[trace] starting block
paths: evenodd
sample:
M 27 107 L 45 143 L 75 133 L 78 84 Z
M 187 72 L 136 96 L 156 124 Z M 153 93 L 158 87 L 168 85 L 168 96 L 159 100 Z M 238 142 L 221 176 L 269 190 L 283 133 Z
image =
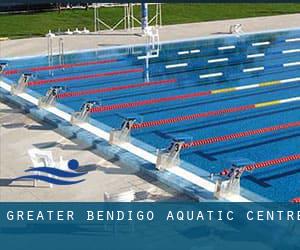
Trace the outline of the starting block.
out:
M 2 74 L 6 67 L 7 67 L 8 63 L 4 62 L 0 62 L 0 74 Z
M 162 169 L 166 169 L 175 166 L 179 166 L 180 164 L 180 152 L 184 143 L 191 141 L 193 139 L 189 136 L 180 135 L 182 136 L 177 136 L 172 140 L 171 144 L 167 149 L 163 149 L 158 152 L 156 164 L 156 169 L 160 170 Z
M 55 103 L 56 98 L 59 93 L 60 92 L 66 89 L 62 86 L 53 86 L 47 91 L 46 95 L 40 98 L 38 102 L 38 106 L 41 108 L 45 108 L 51 106 L 53 106 Z
M 142 118 L 140 115 L 134 114 L 130 114 L 126 116 L 122 124 L 120 129 L 113 129 L 110 133 L 109 143 L 112 144 L 118 144 L 123 143 L 130 142 L 130 140 L 131 130 L 134 123 L 138 123 L 142 122 Z
M 84 122 L 88 122 L 90 113 L 93 106 L 98 105 L 100 105 L 101 104 L 97 101 L 87 101 L 87 102 L 83 104 L 80 110 L 80 112 L 76 112 L 72 115 L 71 119 L 71 123 L 74 124 L 82 123 Z
M 28 85 L 28 83 L 30 79 L 32 76 L 32 74 L 30 73 L 23 73 L 20 77 L 17 84 L 12 85 L 11 92 L 12 95 L 16 95 L 24 92 L 24 91 Z
M 234 160 L 230 163 L 232 164 L 230 169 L 228 170 L 224 170 L 222 175 L 225 176 L 225 179 L 218 179 L 216 182 L 214 196 L 219 199 L 229 197 L 233 195 L 240 195 L 240 179 L 245 170 L 242 167 L 255 163 L 247 159 L 242 158 L 235 160 Z

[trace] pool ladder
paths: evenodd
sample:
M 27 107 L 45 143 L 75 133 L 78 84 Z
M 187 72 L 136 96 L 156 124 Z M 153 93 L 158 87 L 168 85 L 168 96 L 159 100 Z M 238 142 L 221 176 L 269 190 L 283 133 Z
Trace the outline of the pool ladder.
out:
M 59 47 L 59 63 L 60 65 L 64 65 L 64 42 L 63 38 L 59 38 L 58 49 Z M 63 69 L 64 71 L 64 68 Z
M 53 71 L 51 68 L 54 64 L 53 47 L 53 36 L 48 36 L 47 45 L 48 61 L 48 65 L 50 69 L 49 70 L 49 75 L 53 75 Z M 59 38 L 58 43 L 58 57 L 59 63 L 60 65 L 64 65 L 65 62 L 64 57 L 64 42 L 63 38 Z M 64 68 L 63 69 L 64 71 Z
M 53 66 L 53 38 L 52 36 L 48 36 L 47 42 L 47 46 L 48 60 L 48 64 L 49 68 L 52 66 Z M 53 73 L 53 71 L 49 69 L 49 76 L 50 75 L 54 74 Z

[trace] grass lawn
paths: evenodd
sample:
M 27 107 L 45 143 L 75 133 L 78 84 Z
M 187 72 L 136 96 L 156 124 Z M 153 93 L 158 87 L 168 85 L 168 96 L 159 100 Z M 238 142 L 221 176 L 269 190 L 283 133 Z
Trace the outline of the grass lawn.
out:
M 230 19 L 247 17 L 266 16 L 293 13 L 300 13 L 300 4 L 163 4 L 162 8 L 163 16 L 163 24 L 172 24 L 198 22 L 205 21 Z M 0 37 L 5 37 L 16 38 L 34 36 L 41 36 L 45 34 L 50 30 L 54 31 L 79 28 L 80 29 L 87 28 L 93 31 L 93 9 L 83 10 L 66 10 L 59 13 L 58 11 L 35 13 L 37 14 L 24 14 L 8 15 L 4 14 L 0 15 Z M 101 18 L 111 25 L 117 22 L 123 16 L 123 8 L 105 8 L 100 11 Z M 139 7 L 135 7 L 135 11 L 138 17 L 139 14 Z M 150 15 L 154 12 L 154 8 L 150 7 Z

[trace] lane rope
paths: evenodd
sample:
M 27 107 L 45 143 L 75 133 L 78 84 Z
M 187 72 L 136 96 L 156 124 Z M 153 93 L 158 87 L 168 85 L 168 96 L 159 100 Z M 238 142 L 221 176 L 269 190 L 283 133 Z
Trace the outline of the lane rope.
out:
M 220 136 L 204 139 L 197 140 L 189 142 L 183 144 L 182 147 L 184 149 L 192 147 L 196 147 L 208 144 L 211 144 L 219 142 L 232 140 L 244 137 L 252 136 L 267 133 L 273 132 L 300 126 L 300 121 L 295 121 L 297 122 L 294 122 L 267 127 L 258 129 L 241 132 Z
M 231 113 L 243 111 L 250 110 L 257 108 L 261 108 L 271 106 L 298 101 L 300 101 L 300 96 L 296 97 L 285 99 L 259 103 L 236 107 L 219 110 L 205 112 L 203 113 L 199 113 L 188 115 L 169 118 L 138 123 L 132 125 L 132 129 L 140 129 L 150 127 L 159 126 L 174 123 L 180 122 L 197 119 L 207 117 L 216 116 Z
M 107 72 L 95 74 L 83 75 L 74 76 L 57 78 L 52 79 L 48 79 L 42 80 L 32 81 L 28 83 L 29 86 L 33 86 L 47 84 L 52 83 L 63 82 L 67 81 L 78 80 L 87 79 L 104 77 L 109 76 L 119 75 L 126 74 L 143 72 L 143 69 L 141 68 L 136 68 L 134 69 L 122 70 Z
M 104 88 L 91 89 L 79 91 L 69 92 L 62 93 L 57 96 L 59 98 L 77 97 L 79 96 L 96 94 L 100 93 L 111 92 L 121 90 L 136 88 L 145 87 L 149 86 L 167 84 L 176 83 L 176 79 L 166 79 L 168 80 L 163 80 L 146 82 L 134 84 L 125 85 L 121 86 L 110 87 Z
M 228 88 L 224 88 L 215 90 L 211 90 L 180 95 L 151 99 L 132 102 L 114 104 L 98 107 L 93 108 L 91 112 L 95 113 L 100 112 L 113 111 L 111 110 L 119 109 L 132 108 L 140 106 L 149 105 L 165 102 L 168 102 L 178 100 L 182 100 L 199 97 L 206 96 L 231 92 L 257 88 L 270 86 L 278 84 L 283 84 L 293 82 L 300 81 L 300 77 L 298 78 L 294 78 L 265 82 L 261 83 L 242 86 Z
M 296 197 L 298 198 L 294 198 L 290 201 L 293 203 L 300 203 L 300 197 Z
M 5 75 L 11 75 L 24 72 L 36 72 L 50 70 L 62 69 L 78 67 L 85 66 L 95 65 L 106 64 L 110 63 L 117 62 L 117 59 L 105 59 L 107 60 L 89 61 L 77 63 L 73 63 L 61 65 L 47 66 L 43 66 L 30 68 L 16 69 L 7 70 L 2 73 Z
M 292 161 L 295 161 L 300 159 L 300 154 L 295 154 L 297 155 L 292 155 L 276 159 L 274 159 L 262 162 L 249 165 L 243 167 L 241 168 L 245 171 L 252 171 L 256 169 L 265 168 L 273 165 L 277 165 Z

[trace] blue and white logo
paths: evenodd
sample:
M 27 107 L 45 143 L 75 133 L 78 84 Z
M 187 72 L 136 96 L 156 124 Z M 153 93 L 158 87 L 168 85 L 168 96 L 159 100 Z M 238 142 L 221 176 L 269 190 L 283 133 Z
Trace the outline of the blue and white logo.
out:
M 79 164 L 77 160 L 73 159 L 67 162 L 69 171 L 58 169 L 60 168 L 50 167 L 40 167 L 30 168 L 24 171 L 27 173 L 35 173 L 33 174 L 25 175 L 14 179 L 11 181 L 18 181 L 26 179 L 27 180 L 29 179 L 43 181 L 51 184 L 60 185 L 71 185 L 80 183 L 86 180 L 85 179 L 73 180 L 71 179 L 75 178 L 80 177 L 86 174 L 86 172 L 84 173 L 80 173 L 75 171 L 79 168 Z

